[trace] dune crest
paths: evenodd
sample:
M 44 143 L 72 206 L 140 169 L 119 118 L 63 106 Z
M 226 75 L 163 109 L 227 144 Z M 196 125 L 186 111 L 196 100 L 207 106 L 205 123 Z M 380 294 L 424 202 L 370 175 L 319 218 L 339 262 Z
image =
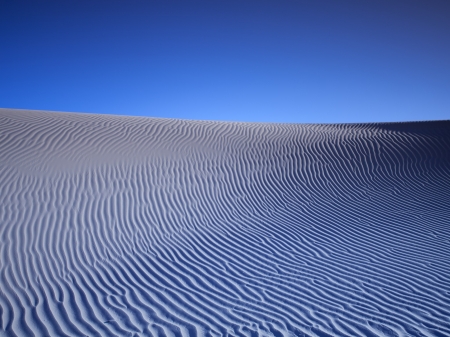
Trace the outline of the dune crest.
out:
M 450 336 L 450 121 L 435 122 L 319 125 L 214 122 L 0 109 L 0 336 L 396 336 Z

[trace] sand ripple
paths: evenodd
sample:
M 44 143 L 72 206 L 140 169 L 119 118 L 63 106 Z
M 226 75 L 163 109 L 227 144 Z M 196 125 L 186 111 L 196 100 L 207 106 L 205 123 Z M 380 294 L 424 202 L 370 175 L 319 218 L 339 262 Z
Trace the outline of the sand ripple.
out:
M 23 111 L 1 109 L 0 114 L 0 336 L 392 336 L 450 336 L 450 122 L 332 125 L 264 124 L 192 121 Z

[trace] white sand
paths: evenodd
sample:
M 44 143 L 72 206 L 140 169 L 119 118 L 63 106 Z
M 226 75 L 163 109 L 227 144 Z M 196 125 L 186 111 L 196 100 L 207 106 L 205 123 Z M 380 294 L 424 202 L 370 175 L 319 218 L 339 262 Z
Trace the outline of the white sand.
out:
M 27 111 L 0 109 L 0 336 L 221 336 L 450 336 L 450 122 L 334 125 L 268 124 L 190 121 Z

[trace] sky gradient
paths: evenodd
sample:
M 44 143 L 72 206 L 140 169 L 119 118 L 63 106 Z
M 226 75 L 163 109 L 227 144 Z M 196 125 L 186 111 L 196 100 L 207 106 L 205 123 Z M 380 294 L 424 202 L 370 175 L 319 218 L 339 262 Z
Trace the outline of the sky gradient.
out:
M 100 113 L 175 118 L 239 121 L 322 123 L 397 121 L 450 119 L 450 1 L 421 1 L 223 1 L 219 0 L 201 1 L 50 1 L 34 2 L 0 1 L 0 107 L 9 108 Z

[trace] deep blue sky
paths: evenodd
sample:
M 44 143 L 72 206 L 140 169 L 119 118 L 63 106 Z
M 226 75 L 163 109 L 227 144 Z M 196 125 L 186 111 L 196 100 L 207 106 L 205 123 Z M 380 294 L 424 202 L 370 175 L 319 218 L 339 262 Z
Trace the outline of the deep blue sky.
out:
M 421 1 L 379 0 L 339 1 L 301 0 L 245 1 L 216 0 L 202 1 L 140 0 L 126 1 L 34 1 L 0 0 L 0 107 L 14 108 L 218 120 L 292 122 L 361 122 L 450 119 L 450 2 L 430 0 Z

